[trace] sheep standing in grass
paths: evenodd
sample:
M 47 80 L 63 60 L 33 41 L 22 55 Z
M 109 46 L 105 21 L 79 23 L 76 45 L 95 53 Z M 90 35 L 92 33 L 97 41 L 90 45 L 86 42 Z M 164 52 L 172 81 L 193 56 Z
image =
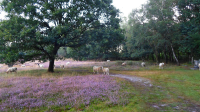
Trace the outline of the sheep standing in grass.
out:
M 163 70 L 164 64 L 163 62 L 159 64 L 159 69 L 161 69 L 162 68 Z
M 66 65 L 69 65 L 70 63 L 71 62 L 66 62 Z
M 61 66 L 59 67 L 64 69 L 64 65 L 59 65 Z
M 7 68 L 9 69 L 5 72 L 8 74 L 10 72 L 16 72 L 17 74 L 17 68 L 15 67 L 10 67 L 12 68 Z
M 39 67 L 42 68 L 45 66 L 42 64 L 38 64 Z
M 26 67 L 26 65 L 21 65 L 21 67 Z
M 107 60 L 107 62 L 110 62 L 110 60 Z
M 126 62 L 124 62 L 123 61 L 122 66 L 125 66 L 126 64 Z
M 141 65 L 143 67 L 145 67 L 145 62 L 142 62 Z
M 96 71 L 98 75 L 99 71 L 103 69 L 103 67 L 101 66 L 93 66 L 93 73 L 95 74 Z
M 109 68 L 103 68 L 103 73 L 107 75 L 109 75 Z

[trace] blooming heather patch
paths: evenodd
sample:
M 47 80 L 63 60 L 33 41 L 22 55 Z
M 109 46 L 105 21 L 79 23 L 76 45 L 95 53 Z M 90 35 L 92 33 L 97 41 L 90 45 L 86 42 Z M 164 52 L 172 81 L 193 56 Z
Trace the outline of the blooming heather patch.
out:
M 84 104 L 84 105 L 88 105 L 94 100 L 107 101 L 115 103 L 115 104 L 118 103 L 120 86 L 112 77 L 105 75 L 89 75 L 87 76 L 77 76 L 69 77 L 69 76 L 57 78 L 47 78 L 25 77 L 18 77 L 6 79 L 0 78 L 1 82 L 0 83 L 0 110 L 5 111 L 8 109 L 12 109 L 14 108 L 18 109 L 33 108 L 39 108 L 43 106 L 46 107 L 57 106 L 61 106 L 68 105 L 72 107 Z

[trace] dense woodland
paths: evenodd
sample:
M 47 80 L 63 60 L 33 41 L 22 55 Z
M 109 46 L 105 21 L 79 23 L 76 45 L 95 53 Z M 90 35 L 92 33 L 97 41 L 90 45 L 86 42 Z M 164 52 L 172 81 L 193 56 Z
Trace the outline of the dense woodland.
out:
M 195 59 L 199 59 L 200 55 L 200 8 L 200 0 L 149 0 L 147 4 L 143 4 L 141 9 L 136 9 L 131 12 L 128 19 L 122 17 L 121 27 L 124 31 L 124 39 L 117 47 L 105 48 L 104 41 L 93 42 L 82 47 L 77 49 L 73 49 L 67 48 L 67 54 L 65 56 L 80 60 L 95 59 L 100 59 L 104 60 L 109 59 L 135 60 L 152 60 L 158 63 L 162 61 L 166 63 L 173 62 L 177 63 L 178 65 L 182 62 L 191 62 L 192 58 Z M 59 54 L 62 54 L 63 50 L 59 50 Z M 112 35 L 112 38 L 116 38 L 117 35 Z M 112 46 L 113 42 L 112 40 L 109 44 Z
M 191 58 L 199 59 L 200 53 L 199 49 L 200 41 L 200 12 L 199 14 L 200 8 L 200 0 L 149 0 L 148 4 L 144 4 L 140 10 L 133 10 L 131 14 L 129 15 L 129 19 L 122 24 L 122 28 L 124 28 L 126 32 L 125 37 L 126 35 L 126 41 L 123 43 L 124 49 L 122 53 L 122 58 L 125 59 L 150 59 L 154 60 L 157 62 L 163 61 L 167 63 L 169 62 L 175 62 L 179 65 L 180 61 L 191 61 Z
M 2 9 L 8 13 L 7 18 L 10 18 L 7 20 L 2 20 L 0 25 L 1 49 L 1 62 L 9 63 L 17 61 L 21 59 L 24 61 L 38 59 L 51 61 L 49 71 L 53 71 L 53 67 L 54 59 L 65 57 L 66 58 L 72 58 L 76 60 L 145 60 L 152 60 L 158 63 L 162 61 L 166 63 L 173 62 L 179 65 L 182 61 L 187 62 L 191 61 L 192 57 L 199 60 L 200 54 L 200 0 L 150 0 L 145 4 L 143 4 L 141 9 L 135 9 L 130 13 L 128 18 L 124 18 L 119 16 L 120 11 L 111 5 L 112 0 L 94 1 L 87 0 L 80 1 L 74 0 L 70 1 L 62 0 L 38 0 L 40 1 L 28 0 L 23 2 L 10 0 L 4 0 L 1 5 Z M 12 41 L 12 46 L 8 45 Z M 19 49 L 12 49 L 17 47 Z

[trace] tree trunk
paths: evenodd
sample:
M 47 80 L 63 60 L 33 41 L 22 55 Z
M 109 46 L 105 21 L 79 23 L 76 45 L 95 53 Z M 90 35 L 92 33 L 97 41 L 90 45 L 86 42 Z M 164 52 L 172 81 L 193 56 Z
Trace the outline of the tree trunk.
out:
M 166 49 L 164 52 L 165 63 L 168 63 L 168 59 Z
M 172 45 L 171 43 L 171 47 L 173 55 L 176 61 L 178 66 L 180 66 L 180 64 L 177 58 Z
M 154 56 L 152 52 L 151 57 L 152 55 L 152 59 L 154 62 Z
M 54 59 L 50 59 L 48 70 L 48 72 L 52 72 L 53 74 L 54 70 Z
M 168 53 L 169 57 L 169 61 L 172 62 L 171 53 L 171 52 Z
M 159 62 L 158 56 L 158 52 L 156 50 L 155 52 L 155 57 L 157 65 Z
M 158 65 L 161 61 L 160 62 L 161 59 L 160 52 L 158 52 Z

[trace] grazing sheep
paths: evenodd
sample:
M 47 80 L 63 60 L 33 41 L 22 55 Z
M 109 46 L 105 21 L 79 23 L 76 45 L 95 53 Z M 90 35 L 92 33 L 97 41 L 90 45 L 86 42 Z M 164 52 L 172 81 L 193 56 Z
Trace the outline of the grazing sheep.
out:
M 110 60 L 107 60 L 107 62 L 110 62 Z
M 17 74 L 17 68 L 15 67 L 10 67 L 12 68 L 7 68 L 9 69 L 5 72 L 8 74 L 10 72 L 16 72 Z
M 42 64 L 38 64 L 39 67 L 42 68 L 45 66 Z
M 54 69 L 57 68 L 63 68 L 64 70 L 64 65 L 54 65 Z
M 107 75 L 109 75 L 109 68 L 103 68 L 103 73 Z
M 142 62 L 141 65 L 143 67 L 145 67 L 145 62 Z
M 98 75 L 99 71 L 103 69 L 103 67 L 101 66 L 93 66 L 93 73 L 97 72 Z
M 126 62 L 124 62 L 123 61 L 122 66 L 125 66 L 126 64 Z
M 59 67 L 64 69 L 64 65 L 59 65 L 61 66 Z
M 70 62 L 66 62 L 66 65 L 70 64 Z
M 21 65 L 21 67 L 26 67 L 26 65 Z
M 164 64 L 163 62 L 159 64 L 159 69 L 161 69 L 162 68 L 163 70 Z

